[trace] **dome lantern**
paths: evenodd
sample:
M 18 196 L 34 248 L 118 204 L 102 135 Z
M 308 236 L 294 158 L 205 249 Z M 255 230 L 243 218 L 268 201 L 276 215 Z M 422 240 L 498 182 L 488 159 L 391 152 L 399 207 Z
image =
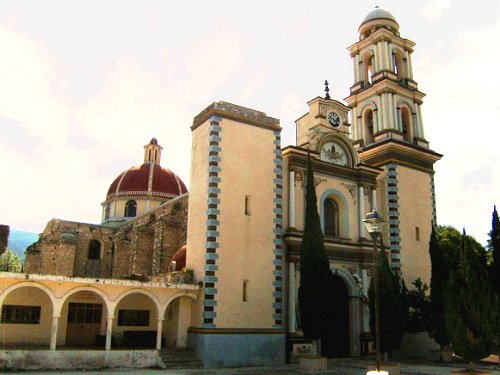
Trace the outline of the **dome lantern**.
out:
M 151 163 L 158 164 L 159 166 L 161 159 L 161 152 L 163 148 L 159 145 L 157 140 L 156 138 L 152 138 L 148 144 L 144 146 L 144 163 Z

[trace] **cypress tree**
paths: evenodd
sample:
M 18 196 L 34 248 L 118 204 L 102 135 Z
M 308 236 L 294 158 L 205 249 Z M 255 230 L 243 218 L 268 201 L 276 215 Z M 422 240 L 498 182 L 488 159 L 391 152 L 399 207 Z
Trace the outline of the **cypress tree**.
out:
M 474 243 L 466 235 L 464 230 L 461 238 L 460 251 L 458 265 L 451 273 L 446 287 L 445 306 L 445 320 L 453 348 L 455 353 L 471 363 L 476 362 L 491 354 L 492 346 L 498 326 L 498 320 L 499 308 L 498 299 L 491 289 L 489 282 L 484 252 L 478 252 Z
M 332 274 L 329 267 L 329 262 L 325 252 L 322 232 L 318 213 L 313 171 L 310 157 L 308 154 L 308 160 L 306 186 L 306 212 L 304 232 L 300 251 L 301 261 L 299 295 L 299 306 L 301 323 L 304 337 L 308 339 L 319 340 L 328 329 L 329 321 L 333 319 L 332 314 L 333 313 L 331 303 L 333 295 L 331 286 Z
M 445 253 L 445 249 L 440 245 L 437 233 L 433 225 L 429 244 L 429 248 L 431 263 L 431 281 L 430 285 L 431 289 L 431 314 L 432 318 L 430 323 L 431 327 L 430 334 L 442 348 L 449 345 L 450 339 L 445 323 L 444 304 L 444 288 L 449 276 L 449 266 L 446 261 Z
M 494 210 L 492 216 L 492 228 L 490 232 L 490 237 L 488 245 L 489 250 L 492 254 L 492 262 L 490 268 L 490 278 L 492 287 L 495 293 L 500 297 L 500 223 L 498 214 L 495 205 Z
M 379 283 L 380 293 L 379 297 L 380 325 L 380 349 L 381 353 L 391 353 L 399 348 L 401 342 L 406 321 L 407 313 L 408 309 L 405 292 L 406 288 L 402 285 L 402 281 L 398 275 L 391 270 L 387 258 L 382 250 L 378 254 Z M 371 332 L 375 332 L 374 284 L 370 283 L 369 295 L 370 321 L 370 326 Z

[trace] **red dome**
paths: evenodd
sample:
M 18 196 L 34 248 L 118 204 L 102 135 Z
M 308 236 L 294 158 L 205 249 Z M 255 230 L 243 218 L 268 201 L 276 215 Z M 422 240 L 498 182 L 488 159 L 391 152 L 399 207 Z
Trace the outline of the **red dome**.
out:
M 178 176 L 170 170 L 162 168 L 160 165 L 152 163 L 145 163 L 139 166 L 135 166 L 121 173 L 113 182 L 108 190 L 107 199 L 114 196 L 127 195 L 150 195 L 169 198 L 174 198 L 187 192 L 186 186 Z

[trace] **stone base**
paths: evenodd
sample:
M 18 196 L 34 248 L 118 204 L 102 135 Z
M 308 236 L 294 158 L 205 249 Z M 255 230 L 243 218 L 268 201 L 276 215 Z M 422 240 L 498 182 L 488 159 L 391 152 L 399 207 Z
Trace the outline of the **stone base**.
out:
M 114 350 L 110 351 L 98 350 L 4 350 L 0 352 L 0 370 L 96 370 L 106 368 L 113 368 L 120 367 L 135 368 L 156 367 L 158 363 L 158 355 L 156 350 Z
M 302 356 L 304 357 L 300 357 L 299 363 L 299 367 L 301 370 L 314 371 L 323 370 L 327 370 L 327 359 L 326 357 L 318 356 Z
M 382 363 L 379 370 L 387 372 L 391 375 L 400 375 L 400 364 L 398 363 Z M 376 371 L 376 364 L 368 364 L 367 369 L 369 371 Z
M 250 366 L 268 366 L 281 365 L 285 363 L 286 335 L 284 332 L 278 332 L 271 330 L 212 329 L 195 329 L 188 330 L 188 348 L 195 352 L 205 368 L 239 367 Z

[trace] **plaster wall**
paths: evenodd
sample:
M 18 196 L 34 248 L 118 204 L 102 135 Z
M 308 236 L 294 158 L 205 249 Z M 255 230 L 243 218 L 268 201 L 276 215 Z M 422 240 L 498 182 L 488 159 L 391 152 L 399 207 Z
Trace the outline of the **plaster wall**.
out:
M 220 257 L 217 263 L 219 267 L 217 287 L 217 316 L 216 323 L 218 328 L 271 328 L 273 324 L 273 302 L 272 287 L 274 279 L 273 250 L 274 189 L 274 144 L 275 136 L 271 130 L 223 119 L 221 124 L 222 130 L 222 141 L 220 145 L 222 149 L 220 193 L 220 247 L 218 251 Z M 245 197 L 248 197 L 248 214 L 245 214 Z M 246 301 L 243 301 L 243 286 L 246 282 Z
M 2 344 L 12 344 L 22 342 L 27 345 L 32 344 L 38 345 L 43 344 L 49 347 L 51 334 L 52 316 L 52 305 L 49 297 L 42 291 L 36 288 L 28 287 L 15 290 L 8 295 L 3 304 L 6 305 L 41 306 L 40 324 L 12 324 L 0 323 L 0 336 L 2 340 Z
M 406 285 L 410 286 L 415 279 L 420 277 L 422 281 L 430 285 L 430 278 L 431 268 L 429 251 L 428 247 L 431 230 L 432 214 L 432 206 L 431 181 L 429 173 L 415 170 L 406 167 L 398 166 L 397 170 L 398 174 L 398 186 L 399 190 L 398 194 L 400 207 L 401 257 L 402 271 Z M 416 229 L 418 226 L 420 233 L 420 239 L 416 239 Z

